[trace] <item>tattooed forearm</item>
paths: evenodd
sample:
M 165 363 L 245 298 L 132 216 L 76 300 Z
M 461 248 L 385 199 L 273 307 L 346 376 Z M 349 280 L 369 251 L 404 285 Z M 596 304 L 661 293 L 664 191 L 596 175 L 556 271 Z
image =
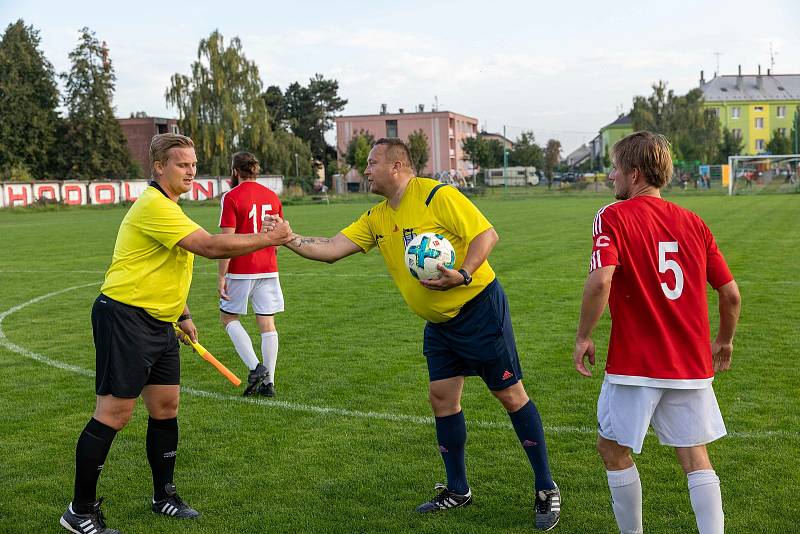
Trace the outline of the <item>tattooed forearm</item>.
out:
M 332 241 L 330 238 L 320 237 L 307 237 L 297 235 L 288 243 L 295 247 L 300 247 L 304 245 L 321 244 L 328 244 Z

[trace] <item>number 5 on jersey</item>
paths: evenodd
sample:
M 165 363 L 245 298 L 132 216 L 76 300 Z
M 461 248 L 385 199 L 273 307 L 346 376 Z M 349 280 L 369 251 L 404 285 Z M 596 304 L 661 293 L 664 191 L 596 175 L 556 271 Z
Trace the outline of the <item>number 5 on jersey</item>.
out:
M 259 228 L 259 222 L 263 221 L 263 220 L 272 208 L 271 204 L 267 204 L 261 205 L 261 216 L 257 217 L 258 210 L 257 209 L 257 204 L 253 204 L 251 209 L 249 213 L 248 212 L 248 217 L 252 219 L 253 225 L 253 233 L 258 233 L 260 229 Z
M 658 255 L 659 273 L 664 273 L 672 270 L 675 277 L 675 286 L 672 290 L 668 286 L 664 281 L 660 285 L 663 292 L 668 299 L 675 300 L 681 296 L 683 290 L 684 278 L 680 265 L 675 261 L 666 257 L 667 253 L 678 253 L 678 244 L 675 240 L 671 242 L 658 242 Z

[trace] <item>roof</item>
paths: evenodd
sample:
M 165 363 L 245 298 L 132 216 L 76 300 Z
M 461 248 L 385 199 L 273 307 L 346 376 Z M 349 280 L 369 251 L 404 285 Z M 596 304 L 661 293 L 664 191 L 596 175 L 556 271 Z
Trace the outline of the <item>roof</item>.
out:
M 777 75 L 772 74 L 761 76 L 763 83 L 763 88 L 758 88 L 758 75 L 742 75 L 742 90 L 737 89 L 737 75 L 725 75 L 716 77 L 703 84 L 699 87 L 703 93 L 705 101 L 756 101 L 779 100 L 800 100 L 800 75 L 795 74 Z
M 618 118 L 614 121 L 601 128 L 601 131 L 611 127 L 628 126 L 632 124 L 631 113 L 625 114 L 620 114 Z

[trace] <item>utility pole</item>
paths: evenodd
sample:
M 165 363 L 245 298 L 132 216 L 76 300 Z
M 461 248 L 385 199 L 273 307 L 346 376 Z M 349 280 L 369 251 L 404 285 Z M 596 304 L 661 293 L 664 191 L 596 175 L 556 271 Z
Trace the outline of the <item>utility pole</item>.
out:
M 504 193 L 508 193 L 508 177 L 507 173 L 508 163 L 508 152 L 506 132 L 506 127 L 504 124 L 503 129 L 503 165 L 504 187 Z
M 721 75 L 720 70 L 720 64 L 719 60 L 722 53 L 717 51 L 718 52 L 713 52 L 716 57 L 716 70 L 715 75 Z

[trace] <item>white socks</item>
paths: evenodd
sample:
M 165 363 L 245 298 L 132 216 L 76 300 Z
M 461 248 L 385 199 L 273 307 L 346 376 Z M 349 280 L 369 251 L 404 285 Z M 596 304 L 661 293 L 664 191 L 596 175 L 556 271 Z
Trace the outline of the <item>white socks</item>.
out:
M 268 369 L 269 373 L 268 383 L 274 383 L 276 363 L 278 351 L 278 335 L 276 331 L 266 332 L 261 334 L 262 342 L 261 347 L 264 366 Z
M 228 323 L 225 327 L 225 329 L 232 341 L 237 352 L 242 360 L 250 371 L 255 369 L 259 362 L 254 350 L 251 339 L 241 324 L 237 319 Z
M 700 470 L 692 472 L 687 475 L 691 503 L 695 514 L 699 534 L 722 534 L 724 530 L 724 517 L 719 479 L 714 470 Z
M 643 533 L 642 516 L 642 495 L 641 482 L 635 463 L 632 467 L 618 471 L 607 471 L 608 484 L 611 492 L 613 511 L 621 534 L 639 534 Z

